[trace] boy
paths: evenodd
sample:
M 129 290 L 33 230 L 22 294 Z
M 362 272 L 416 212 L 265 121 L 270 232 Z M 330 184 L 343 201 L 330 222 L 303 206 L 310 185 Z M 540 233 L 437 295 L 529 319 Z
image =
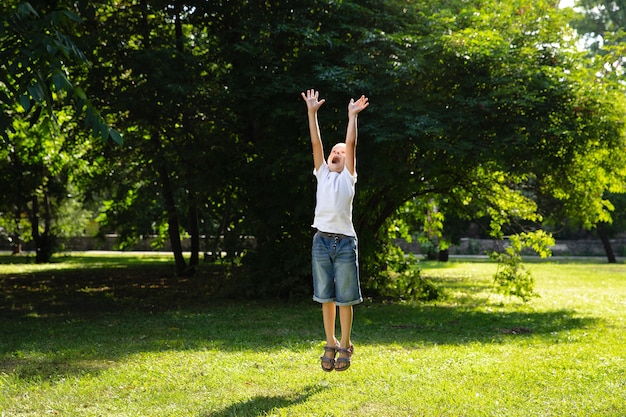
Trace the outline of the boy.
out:
M 326 338 L 325 354 L 320 358 L 322 369 L 328 372 L 333 370 L 344 371 L 350 367 L 354 347 L 350 340 L 353 318 L 353 305 L 362 302 L 359 279 L 357 239 L 352 220 L 352 207 L 357 177 L 356 168 L 357 115 L 369 105 L 368 99 L 363 95 L 356 101 L 352 98 L 348 105 L 348 123 L 345 142 L 334 146 L 327 160 L 325 160 L 317 116 L 317 112 L 326 99 L 318 100 L 319 92 L 311 89 L 301 94 L 307 106 L 309 127 L 314 161 L 314 174 L 317 179 L 316 206 L 313 227 L 317 229 L 312 243 L 312 269 L 314 294 L 313 299 L 322 304 L 323 321 Z M 335 338 L 335 326 L 337 306 L 339 310 L 341 333 L 341 342 Z

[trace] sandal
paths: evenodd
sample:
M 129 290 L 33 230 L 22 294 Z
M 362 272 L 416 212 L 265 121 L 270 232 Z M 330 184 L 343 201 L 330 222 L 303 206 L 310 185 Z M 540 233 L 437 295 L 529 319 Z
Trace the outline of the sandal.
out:
M 338 367 L 335 366 L 335 370 L 338 372 L 347 370 L 351 364 L 351 358 L 354 352 L 354 346 L 352 343 L 349 348 L 339 348 L 337 349 L 340 355 L 342 354 L 347 356 L 337 358 L 335 362 L 337 364 L 341 363 L 344 366 Z
M 339 342 L 335 346 L 325 345 L 324 348 L 325 354 L 320 357 L 322 369 L 326 372 L 331 372 L 335 367 L 335 357 L 339 348 Z M 327 352 L 332 352 L 333 356 L 331 357 L 326 355 Z M 324 365 L 327 364 L 327 366 Z

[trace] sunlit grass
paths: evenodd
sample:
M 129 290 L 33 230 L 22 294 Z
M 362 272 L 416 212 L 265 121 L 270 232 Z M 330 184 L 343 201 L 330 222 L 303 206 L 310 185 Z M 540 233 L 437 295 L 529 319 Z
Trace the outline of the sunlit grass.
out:
M 164 253 L 158 252 L 152 253 L 144 252 L 140 253 L 126 252 L 83 252 L 59 253 L 54 255 L 50 263 L 36 264 L 34 255 L 27 253 L 22 255 L 10 256 L 8 255 L 0 256 L 0 270 L 2 274 L 19 273 L 26 273 L 73 269 L 83 269 L 109 267 L 112 268 L 121 268 L 133 265 L 163 265 L 173 263 L 173 257 L 171 253 Z
M 422 271 L 446 289 L 447 299 L 429 304 L 409 303 L 384 304 L 368 301 L 356 308 L 354 335 L 356 351 L 352 368 L 343 373 L 323 373 L 318 364 L 323 344 L 320 308 L 312 302 L 229 302 L 207 301 L 205 305 L 150 311 L 113 311 L 87 316 L 75 314 L 58 317 L 0 318 L 0 415 L 9 416 L 347 416 L 626 416 L 626 264 L 533 262 L 528 265 L 533 272 L 540 297 L 525 304 L 491 292 L 494 263 L 458 261 L 445 264 L 422 262 Z

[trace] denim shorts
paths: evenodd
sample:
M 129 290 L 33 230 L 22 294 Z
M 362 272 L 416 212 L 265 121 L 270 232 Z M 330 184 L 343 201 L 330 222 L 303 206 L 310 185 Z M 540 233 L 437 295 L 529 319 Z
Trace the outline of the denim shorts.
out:
M 335 302 L 337 306 L 348 306 L 357 304 L 363 301 L 360 288 L 358 260 L 357 238 L 339 235 L 332 236 L 318 232 L 313 236 L 312 253 L 312 264 L 313 286 L 314 291 L 313 300 L 322 303 Z

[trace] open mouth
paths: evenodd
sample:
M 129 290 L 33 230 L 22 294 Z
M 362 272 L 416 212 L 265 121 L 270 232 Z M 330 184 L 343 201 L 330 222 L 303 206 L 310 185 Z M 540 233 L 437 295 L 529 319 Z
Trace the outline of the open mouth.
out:
M 333 159 L 332 157 L 331 163 L 335 164 L 339 162 L 340 160 L 340 158 L 338 157 L 334 157 Z

